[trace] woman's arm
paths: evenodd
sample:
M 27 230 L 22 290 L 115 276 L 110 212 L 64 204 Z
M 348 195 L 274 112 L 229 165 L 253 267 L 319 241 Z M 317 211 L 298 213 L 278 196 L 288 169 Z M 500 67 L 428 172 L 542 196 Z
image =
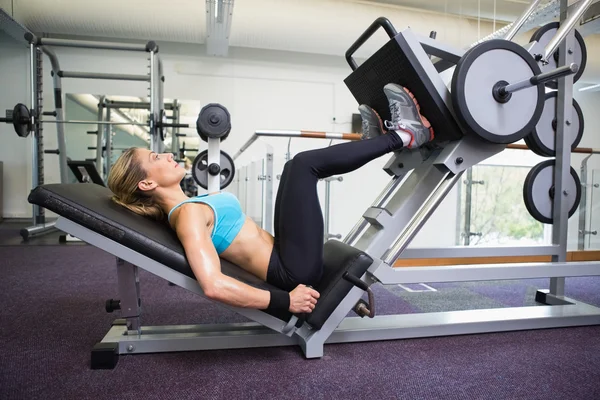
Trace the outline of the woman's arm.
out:
M 205 217 L 200 207 L 183 205 L 177 218 L 176 231 L 181 242 L 184 247 L 187 259 L 202 289 L 207 297 L 233 306 L 249 308 L 266 309 L 270 301 L 270 295 L 268 291 L 258 289 L 243 283 L 226 275 L 221 272 L 220 259 L 212 242 Z
M 203 291 L 208 298 L 238 307 L 262 309 L 266 309 L 271 301 L 271 293 L 266 290 L 261 290 L 241 282 L 226 275 L 221 272 L 221 266 L 219 257 L 211 240 L 207 222 L 201 208 L 185 205 L 180 208 L 175 229 L 180 240 L 183 244 L 188 262 Z M 314 308 L 320 294 L 313 289 L 299 284 L 293 291 L 288 294 L 289 300 L 289 306 L 288 310 L 294 313 L 310 313 Z

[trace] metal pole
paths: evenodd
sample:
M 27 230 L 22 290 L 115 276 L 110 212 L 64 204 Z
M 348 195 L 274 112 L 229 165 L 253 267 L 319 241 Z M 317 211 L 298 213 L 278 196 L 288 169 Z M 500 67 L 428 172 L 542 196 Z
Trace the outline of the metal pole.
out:
M 149 125 L 146 123 L 126 122 L 128 121 L 123 122 L 105 121 L 95 121 L 73 120 L 67 120 L 61 121 L 57 120 L 55 121 L 45 120 L 40 121 L 40 123 L 45 123 L 68 124 L 83 124 L 114 125 L 124 125 L 145 126 Z
M 31 108 L 35 112 L 31 113 L 31 124 L 34 125 L 36 121 L 35 111 L 37 113 L 36 104 L 36 78 L 35 80 L 36 72 L 35 65 L 36 53 L 34 44 L 30 42 L 30 70 Z M 36 134 L 32 134 L 32 188 L 36 188 L 39 184 L 38 177 L 38 140 Z M 39 210 L 39 206 L 33 204 L 32 209 L 32 216 L 33 226 L 37 225 L 37 217 Z
M 580 177 L 582 185 L 581 188 L 581 198 L 579 208 L 579 214 L 578 237 L 578 250 L 585 250 L 585 238 L 588 233 L 586 230 L 587 199 L 587 189 L 588 185 L 587 180 L 587 163 L 590 158 L 593 155 L 591 154 L 586 157 L 583 160 L 580 167 Z
M 118 43 L 110 42 L 102 42 L 88 41 L 76 40 L 58 39 L 40 38 L 38 40 L 38 44 L 62 47 L 72 47 L 81 48 L 100 49 L 134 51 L 147 51 L 147 45 L 143 44 Z
M 108 177 L 110 171 L 111 165 L 111 158 L 112 136 L 111 125 L 104 125 L 105 135 L 105 151 L 104 149 L 105 157 L 105 164 L 106 176 Z M 107 108 L 106 113 L 106 119 L 110 122 L 111 114 L 111 110 Z
M 499 94 L 504 95 L 507 93 L 511 93 L 543 83 L 552 80 L 569 75 L 574 74 L 578 71 L 579 67 L 576 63 L 572 63 L 566 66 L 560 67 L 554 70 L 534 76 L 528 79 L 523 80 L 519 82 L 513 83 L 499 89 Z
M 557 255 L 552 256 L 552 262 L 566 262 L 568 233 L 568 207 L 567 196 L 572 196 L 576 194 L 567 192 L 564 185 L 571 179 L 570 173 L 571 153 L 570 136 L 568 130 L 573 128 L 571 124 L 567 125 L 571 117 L 573 90 L 573 79 L 571 75 L 558 80 L 556 144 L 556 156 L 554 180 L 555 184 L 555 194 L 553 204 L 553 230 L 552 234 L 553 244 L 558 246 Z M 559 59 L 558 65 L 566 65 L 574 61 L 573 51 L 570 55 L 568 50 L 572 49 L 575 42 L 573 29 L 564 30 L 564 40 L 560 40 Z M 564 290 L 565 282 L 564 278 L 552 278 L 550 282 L 550 293 L 557 296 L 564 296 Z M 563 21 L 567 20 L 568 0 L 561 0 L 561 29 L 569 25 Z
M 325 180 L 325 188 L 324 211 L 324 240 L 325 242 L 329 240 L 330 222 L 330 190 L 331 180 Z
M 96 150 L 96 167 L 100 175 L 106 180 L 107 174 L 104 174 L 102 166 L 102 150 L 104 131 L 103 127 L 104 117 L 104 105 L 105 97 L 101 96 L 99 100 L 98 107 L 98 119 L 97 123 L 98 127 L 97 129 Z
M 472 167 L 467 170 L 466 186 L 465 205 L 465 218 L 463 234 L 464 236 L 464 245 L 466 246 L 470 245 L 471 221 L 471 211 L 472 189 L 472 182 L 473 176 Z
M 264 198 L 264 208 L 263 229 L 272 234 L 274 234 L 273 223 L 273 214 L 274 210 L 273 203 L 274 167 L 274 155 L 272 146 L 267 144 L 266 167 L 266 174 Z
M 87 72 L 65 71 L 59 71 L 58 74 L 60 77 L 67 78 L 91 79 L 106 80 L 115 80 L 138 81 L 143 81 L 147 82 L 151 79 L 145 75 L 121 74 L 97 73 Z
M 446 178 L 442 180 L 419 210 L 412 218 L 400 236 L 393 245 L 384 255 L 382 259 L 385 263 L 391 266 L 399 257 L 402 252 L 407 246 L 437 207 L 443 200 L 448 193 L 453 187 L 456 182 L 459 181 L 463 171 L 451 177 L 448 171 Z
M 561 22 L 560 27 L 555 35 L 547 45 L 545 51 L 543 61 L 547 62 L 559 47 L 563 41 L 572 31 L 592 2 L 592 0 L 581 0 L 580 5 L 576 11 L 572 15 L 567 18 L 567 12 L 568 4 L 565 5 L 563 0 L 561 0 Z M 573 57 L 569 57 L 572 63 Z M 564 63 L 561 65 L 569 65 Z
M 542 0 L 534 0 L 523 13 L 516 22 L 513 23 L 508 32 L 504 35 L 504 39 L 509 41 L 513 39 L 513 37 L 517 34 L 519 30 L 531 15 L 535 9 L 539 4 Z
M 60 67 L 57 56 L 52 49 L 46 47 L 42 47 L 42 51 L 47 55 L 51 62 L 54 88 L 54 100 L 56 116 L 56 122 L 65 121 L 65 111 L 63 105 L 62 80 L 60 75 L 57 73 L 60 71 Z M 59 165 L 61 183 L 68 183 L 68 174 L 67 153 L 64 126 L 60 123 L 56 125 L 58 149 Z
M 331 201 L 331 195 L 330 197 L 331 188 L 330 186 L 332 181 L 339 181 L 339 182 L 343 181 L 343 177 L 330 177 L 324 179 L 325 183 L 325 188 L 324 211 L 324 242 L 332 238 L 341 238 L 341 235 L 332 235 L 330 232 L 330 223 Z
M 240 149 L 233 157 L 234 160 L 252 145 L 257 139 L 257 138 L 262 136 L 267 137 L 286 137 L 291 138 L 295 137 L 304 138 L 329 139 L 348 140 L 361 140 L 361 135 L 352 133 L 323 132 L 319 131 L 295 130 L 258 130 L 251 137 Z

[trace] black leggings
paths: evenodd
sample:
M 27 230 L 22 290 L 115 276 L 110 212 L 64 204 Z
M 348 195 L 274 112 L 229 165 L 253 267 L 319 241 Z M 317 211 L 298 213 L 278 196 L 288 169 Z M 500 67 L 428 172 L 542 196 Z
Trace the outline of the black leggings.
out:
M 321 278 L 323 270 L 322 262 L 323 256 L 324 230 L 323 218 L 317 192 L 317 181 L 321 179 L 354 171 L 368 162 L 390 152 L 403 147 L 401 139 L 394 131 L 371 139 L 344 143 L 324 148 L 302 152 L 286 163 L 281 178 L 276 200 L 274 214 L 274 229 L 275 243 L 268 269 L 267 282 L 291 292 L 299 283 L 314 286 Z

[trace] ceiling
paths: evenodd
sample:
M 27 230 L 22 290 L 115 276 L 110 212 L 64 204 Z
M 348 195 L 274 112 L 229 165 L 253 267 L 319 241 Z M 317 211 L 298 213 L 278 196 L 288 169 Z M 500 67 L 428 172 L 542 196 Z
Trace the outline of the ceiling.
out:
M 386 4 L 421 9 L 431 11 L 465 16 L 493 20 L 505 22 L 512 22 L 518 18 L 531 2 L 528 0 L 370 0 L 374 3 Z

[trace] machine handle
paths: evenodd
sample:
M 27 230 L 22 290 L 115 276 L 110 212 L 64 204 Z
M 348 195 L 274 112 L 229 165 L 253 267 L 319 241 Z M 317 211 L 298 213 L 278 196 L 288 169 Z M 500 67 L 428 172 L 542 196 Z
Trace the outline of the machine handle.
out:
M 358 66 L 352 56 L 380 27 L 384 29 L 390 38 L 390 39 L 396 36 L 398 32 L 396 30 L 388 19 L 384 17 L 379 17 L 373 22 L 345 53 L 345 57 L 352 70 L 356 70 Z
M 349 274 L 350 273 L 346 272 L 343 274 L 343 278 L 354 285 L 355 286 L 363 290 L 364 291 L 368 291 L 369 287 L 365 282 L 354 276 Z

